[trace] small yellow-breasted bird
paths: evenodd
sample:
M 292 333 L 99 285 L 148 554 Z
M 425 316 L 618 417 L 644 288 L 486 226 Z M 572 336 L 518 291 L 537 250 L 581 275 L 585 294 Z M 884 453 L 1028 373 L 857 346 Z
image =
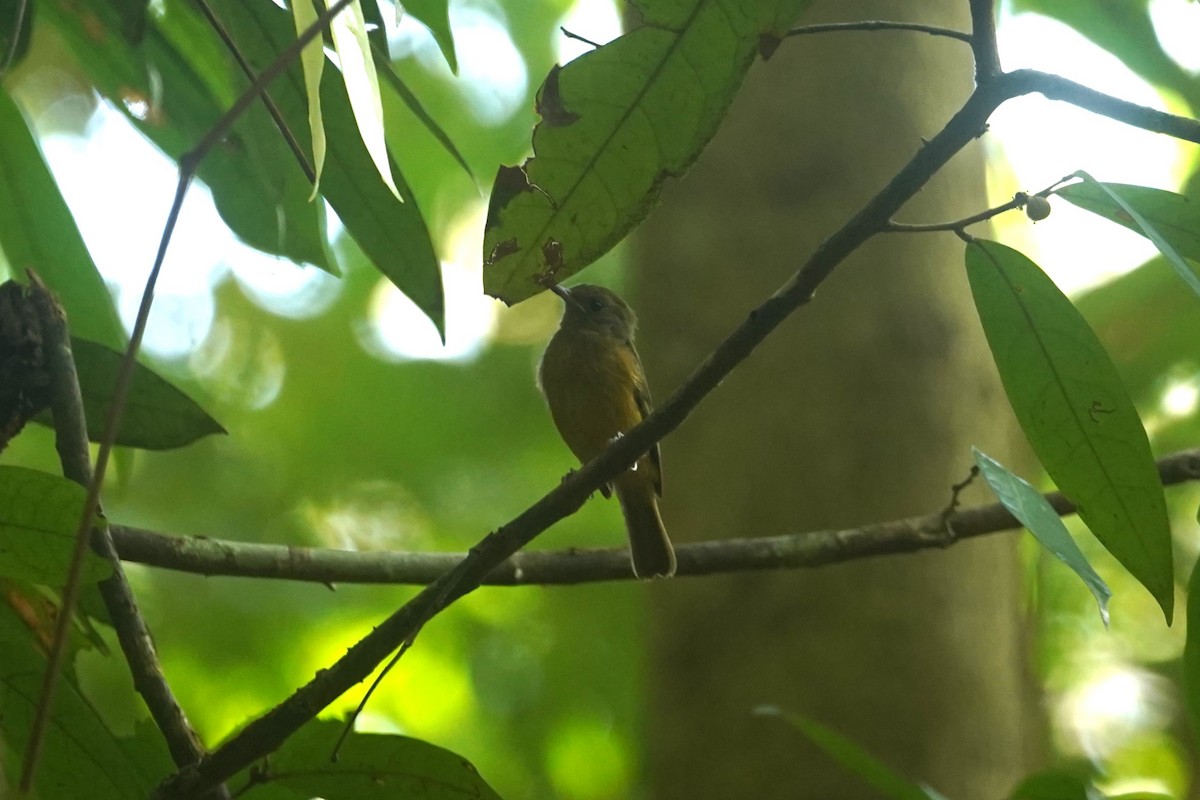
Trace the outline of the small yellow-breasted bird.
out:
M 560 435 L 583 465 L 599 455 L 612 440 L 634 427 L 651 411 L 651 399 L 642 365 L 633 344 L 637 317 L 617 294 L 603 287 L 585 284 L 568 289 L 554 285 L 551 289 L 565 301 L 566 308 L 559 329 L 548 344 L 539 368 L 538 382 Z M 600 490 L 608 498 L 615 487 L 628 530 L 634 574 L 641 578 L 666 577 L 675 574 L 676 559 L 658 510 L 656 496 L 661 495 L 661 458 L 657 443 L 637 464 Z

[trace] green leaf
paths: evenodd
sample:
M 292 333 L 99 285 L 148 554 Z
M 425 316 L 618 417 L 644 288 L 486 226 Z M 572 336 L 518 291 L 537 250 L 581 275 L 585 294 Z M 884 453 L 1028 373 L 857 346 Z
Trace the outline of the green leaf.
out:
M 381 181 L 355 125 L 342 81 L 325 69 L 320 95 L 329 149 L 320 191 L 337 213 L 346 230 L 375 266 L 426 314 L 444 336 L 444 304 L 439 264 L 425 222 L 399 169 L 392 163 L 393 179 L 407 201 L 400 204 Z M 243 53 L 256 70 L 261 70 L 295 39 L 294 28 L 287 12 L 272 3 L 244 3 L 237 0 L 213 0 L 211 4 L 242 47 Z M 294 65 L 272 85 L 272 94 L 289 126 L 307 149 L 308 145 L 304 79 L 300 66 Z
M 1058 487 L 1076 504 L 1080 517 L 1124 567 L 1152 593 L 1170 622 L 1174 600 L 1171 538 L 1164 497 L 1148 439 L 1126 390 L 1105 349 L 1072 304 L 1034 263 L 1017 251 L 994 242 L 977 241 L 967 246 L 967 271 L 977 310 L 1009 401 L 1033 449 Z
M 418 20 L 430 30 L 453 74 L 457 74 L 458 68 L 456 53 L 448 16 L 448 0 L 404 0 L 403 5 L 404 11 Z
M 210 27 L 198 19 L 193 5 L 183 0 L 164 0 L 162 14 L 154 14 L 138 47 L 130 47 L 122 36 L 124 21 L 112 3 L 91 3 L 84 14 L 73 0 L 41 0 L 39 10 L 65 41 L 64 51 L 74 55 L 100 93 L 173 160 L 190 151 L 228 106 L 230 96 L 249 83 L 236 74 L 228 53 L 215 65 L 211 58 L 220 45 Z M 200 163 L 198 177 L 210 188 L 221 218 L 240 239 L 259 250 L 333 271 L 325 245 L 325 216 L 322 204 L 307 202 L 312 188 L 261 103 L 249 108 L 226 138 Z M 289 123 L 293 132 L 305 121 L 303 116 Z M 131 113 L 137 107 L 145 113 Z
M 142 364 L 136 363 L 132 376 L 125 410 L 116 441 L 118 445 L 151 450 L 164 450 L 182 447 L 208 435 L 226 433 L 225 429 L 180 390 Z M 100 440 L 123 354 L 86 340 L 72 337 L 72 348 L 86 415 L 89 438 L 94 442 Z
M 500 800 L 499 796 L 462 756 L 420 740 L 396 735 L 354 733 L 347 738 L 335 763 L 329 757 L 343 727 L 343 723 L 329 720 L 319 720 L 308 724 L 288 740 L 269 760 L 267 786 L 280 786 L 294 791 L 299 798 L 322 797 L 331 799 L 350 798 L 365 800 L 386 800 L 416 797 L 438 799 L 478 798 L 482 800 Z
M 20 111 L 8 94 L 0 88 L 0 199 L 0 247 L 14 275 L 21 279 L 26 268 L 33 268 L 56 294 L 67 313 L 72 330 L 116 347 L 124 341 L 124 334 L 105 283 L 94 264 L 62 196 Z
M 0 0 L 0 77 L 23 60 L 28 50 L 35 4 L 34 0 Z M 6 64 L 11 52 L 11 63 Z M 14 37 L 17 41 L 13 48 Z
M 1091 800 L 1098 795 L 1091 781 L 1085 777 L 1061 771 L 1048 771 L 1028 777 L 1010 794 L 1010 800 Z
M 74 534 L 79 523 L 85 496 L 84 488 L 64 478 L 20 467 L 0 465 L 0 575 L 33 583 L 54 586 L 64 583 L 74 546 Z M 83 582 L 91 583 L 102 579 L 112 572 L 110 566 L 102 559 L 89 551 L 85 559 Z
M 118 736 L 83 694 L 69 669 L 60 678 L 38 773 L 36 796 L 42 800 L 126 800 L 149 797 L 156 784 L 173 770 L 161 737 L 149 725 L 140 725 L 132 738 Z M 0 660 L 0 753 L 3 757 L 0 775 L 14 781 L 21 771 L 21 757 L 25 749 L 46 662 L 40 642 L 8 603 L 0 602 L 0 646 L 5 656 Z
M 1030 532 L 1042 545 L 1077 574 L 1087 586 L 1097 601 L 1101 618 L 1106 628 L 1109 624 L 1108 602 L 1112 593 L 1108 586 L 1096 572 L 1073 540 L 1058 514 L 1042 494 L 1027 482 L 978 449 L 972 448 L 973 457 L 983 476 L 1000 501 Z
M 834 760 L 863 780 L 880 794 L 894 800 L 935 800 L 939 795 L 935 792 L 913 783 L 892 770 L 856 744 L 835 731 L 809 718 L 768 706 L 756 708 L 756 714 L 778 717 L 799 731 L 814 744 Z
M 521 167 L 503 167 L 497 175 L 490 204 L 483 251 L 485 291 L 511 305 L 542 291 L 544 278 L 560 281 L 575 274 L 609 250 L 649 213 L 667 178 L 681 176 L 713 135 L 768 33 L 787 26 L 799 3 L 748 0 L 683 0 L 669 4 L 647 4 L 647 24 L 550 72 L 538 94 L 537 108 L 541 118 L 533 134 L 534 156 Z
M 1195 265 L 1186 261 L 1184 257 L 1200 262 L 1200 210 L 1184 196 L 1172 192 L 1132 185 L 1100 183 L 1084 171 L 1074 173 L 1085 182 L 1068 186 L 1057 193 L 1078 206 L 1119 224 L 1150 239 L 1195 293 L 1200 294 L 1200 276 Z

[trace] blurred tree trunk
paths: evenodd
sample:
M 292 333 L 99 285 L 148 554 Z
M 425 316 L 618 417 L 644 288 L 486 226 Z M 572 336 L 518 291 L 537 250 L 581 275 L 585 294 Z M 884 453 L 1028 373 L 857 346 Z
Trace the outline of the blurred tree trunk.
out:
M 888 557 L 811 571 L 672 581 L 652 586 L 648 795 L 657 799 L 874 797 L 870 790 L 777 720 L 751 714 L 762 703 L 813 716 L 849 736 L 911 779 L 927 782 L 950 797 L 1003 797 L 1041 752 L 1044 740 L 1014 535 L 999 535 L 916 556 Z M 795 532 L 884 520 L 939 509 L 969 470 L 971 444 L 1010 459 L 1015 427 L 986 351 L 962 270 L 963 244 L 950 233 L 877 237 L 833 275 L 814 300 L 761 347 L 664 446 L 665 523 L 678 541 Z M 954 112 L 970 90 L 972 63 L 968 46 L 950 39 L 891 32 L 816 35 L 786 41 L 769 62 L 757 66 L 718 136 L 687 178 L 675 187 L 635 241 L 635 304 L 643 319 L 640 343 L 654 390 L 663 397 L 759 302 L 796 270 L 816 246 L 878 190 Z M 959 157 L 898 216 L 906 221 L 942 221 L 985 208 L 983 159 L 977 146 Z M 836 3 L 816 2 L 803 23 L 857 19 L 911 19 L 969 29 L 966 0 Z M 967 502 L 986 497 L 973 487 Z

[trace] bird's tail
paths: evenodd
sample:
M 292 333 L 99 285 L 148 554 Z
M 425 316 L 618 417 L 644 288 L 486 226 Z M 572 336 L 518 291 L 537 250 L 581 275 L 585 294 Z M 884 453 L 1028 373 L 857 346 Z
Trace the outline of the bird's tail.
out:
M 628 531 L 633 569 L 636 576 L 643 579 L 672 576 L 676 570 L 676 558 L 658 510 L 654 490 L 650 484 L 640 483 L 632 486 L 617 486 L 617 493 Z

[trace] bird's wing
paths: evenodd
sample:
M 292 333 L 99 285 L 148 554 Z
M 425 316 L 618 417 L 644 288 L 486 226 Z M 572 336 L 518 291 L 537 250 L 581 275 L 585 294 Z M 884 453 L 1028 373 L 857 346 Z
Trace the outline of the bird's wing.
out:
M 636 377 L 634 383 L 634 399 L 643 420 L 651 413 L 653 406 L 650 392 L 639 356 L 631 343 L 627 342 L 626 344 L 637 366 Z M 660 444 L 656 443 L 648 453 L 656 471 L 655 482 L 656 493 L 661 497 L 662 491 L 662 470 Z

